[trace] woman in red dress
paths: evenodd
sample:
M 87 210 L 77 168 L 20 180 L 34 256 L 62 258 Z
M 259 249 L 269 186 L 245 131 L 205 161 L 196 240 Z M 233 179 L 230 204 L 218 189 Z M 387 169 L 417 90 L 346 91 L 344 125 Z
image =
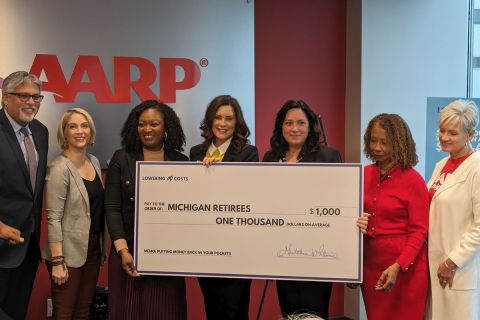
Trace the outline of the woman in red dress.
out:
M 379 114 L 370 121 L 364 136 L 364 154 L 376 163 L 364 167 L 364 215 L 356 222 L 364 234 L 364 259 L 363 282 L 361 286 L 368 319 L 423 319 L 428 285 L 428 275 L 427 254 L 425 241 L 428 228 L 428 192 L 423 178 L 412 168 L 418 161 L 414 142 L 408 126 L 402 118 L 395 114 Z

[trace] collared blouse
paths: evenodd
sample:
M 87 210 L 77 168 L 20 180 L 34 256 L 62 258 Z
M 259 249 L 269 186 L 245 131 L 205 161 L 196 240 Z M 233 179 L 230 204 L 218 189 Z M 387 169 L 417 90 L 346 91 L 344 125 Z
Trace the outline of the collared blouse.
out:
M 407 236 L 407 242 L 396 262 L 398 262 L 404 271 L 414 262 L 415 258 L 425 243 L 428 228 L 429 202 L 428 194 L 425 182 L 418 172 L 412 168 L 403 169 L 399 166 L 394 167 L 382 176 L 380 170 L 377 165 L 373 164 L 364 168 L 364 212 L 371 214 L 368 225 L 367 234 L 369 238 L 400 236 Z

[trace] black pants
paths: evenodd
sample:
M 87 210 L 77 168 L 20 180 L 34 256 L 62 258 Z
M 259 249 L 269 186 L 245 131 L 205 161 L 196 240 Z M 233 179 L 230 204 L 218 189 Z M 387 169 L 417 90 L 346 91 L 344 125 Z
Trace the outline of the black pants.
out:
M 39 263 L 38 246 L 33 235 L 32 235 L 26 255 L 20 266 L 13 268 L 0 268 L 0 309 L 12 318 L 21 320 L 25 318 L 28 307 L 29 301 Z
M 295 281 L 276 281 L 277 289 L 281 310 L 284 316 L 290 315 L 294 313 L 305 312 L 317 315 L 325 319 L 328 319 L 328 310 L 332 287 L 332 283 L 328 282 L 317 282 Z
M 248 320 L 248 316 L 250 295 L 250 289 L 251 279 L 237 279 L 215 278 L 199 278 L 199 283 L 203 293 L 207 320 Z

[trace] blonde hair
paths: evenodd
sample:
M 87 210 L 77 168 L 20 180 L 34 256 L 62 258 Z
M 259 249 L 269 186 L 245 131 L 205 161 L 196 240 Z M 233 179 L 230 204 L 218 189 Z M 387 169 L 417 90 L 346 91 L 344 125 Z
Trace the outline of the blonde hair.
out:
M 85 110 L 81 108 L 76 107 L 68 110 L 64 112 L 60 119 L 57 134 L 57 139 L 60 146 L 64 151 L 67 147 L 66 141 L 64 133 L 67 124 L 73 114 L 79 114 L 85 117 L 88 123 L 91 132 L 90 136 L 90 140 L 88 141 L 88 145 L 91 146 L 95 143 L 96 131 L 94 123 L 92 118 L 89 113 Z
M 452 121 L 459 121 L 462 125 L 465 131 L 469 133 L 476 130 L 479 120 L 479 112 L 477 107 L 474 101 L 468 100 L 459 99 L 452 102 L 440 111 L 439 120 L 439 126 L 441 126 Z

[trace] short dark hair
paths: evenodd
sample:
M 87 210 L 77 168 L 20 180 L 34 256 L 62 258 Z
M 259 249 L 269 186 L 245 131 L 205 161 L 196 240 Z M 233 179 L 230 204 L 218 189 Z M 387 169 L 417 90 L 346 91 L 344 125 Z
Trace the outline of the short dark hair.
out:
M 143 151 L 141 142 L 138 133 L 138 125 L 140 116 L 146 109 L 154 109 L 160 112 L 163 116 L 166 135 L 164 139 L 164 146 L 165 150 L 175 150 L 179 152 L 183 151 L 183 147 L 185 144 L 185 135 L 182 128 L 180 120 L 173 109 L 166 104 L 153 100 L 146 100 L 133 108 L 129 114 L 125 122 L 121 131 L 121 141 L 122 145 L 128 153 L 141 154 Z
M 377 124 L 386 131 L 388 141 L 391 143 L 392 149 L 392 157 L 394 162 L 404 168 L 409 168 L 415 166 L 418 162 L 418 157 L 416 153 L 416 146 L 407 123 L 406 123 L 404 119 L 397 114 L 393 114 L 381 113 L 370 120 L 364 135 L 364 153 L 368 159 L 375 161 L 373 153 L 370 147 L 371 134 L 373 126 Z
M 249 141 L 250 131 L 244 119 L 242 110 L 238 101 L 233 97 L 229 95 L 221 95 L 214 98 L 207 107 L 204 118 L 201 122 L 200 127 L 202 131 L 201 136 L 205 139 L 202 144 L 207 148 L 212 143 L 214 136 L 212 128 L 214 119 L 219 108 L 223 106 L 231 106 L 233 109 L 236 121 L 236 126 L 233 133 L 232 142 L 235 152 L 240 152 Z
M 276 115 L 275 124 L 272 136 L 270 139 L 270 144 L 272 151 L 275 155 L 280 157 L 287 152 L 289 146 L 283 135 L 282 128 L 288 111 L 295 109 L 301 109 L 305 114 L 308 120 L 309 132 L 301 151 L 301 154 L 311 153 L 319 149 L 320 144 L 319 140 L 320 134 L 317 125 L 317 116 L 303 100 L 288 100 L 283 105 Z

